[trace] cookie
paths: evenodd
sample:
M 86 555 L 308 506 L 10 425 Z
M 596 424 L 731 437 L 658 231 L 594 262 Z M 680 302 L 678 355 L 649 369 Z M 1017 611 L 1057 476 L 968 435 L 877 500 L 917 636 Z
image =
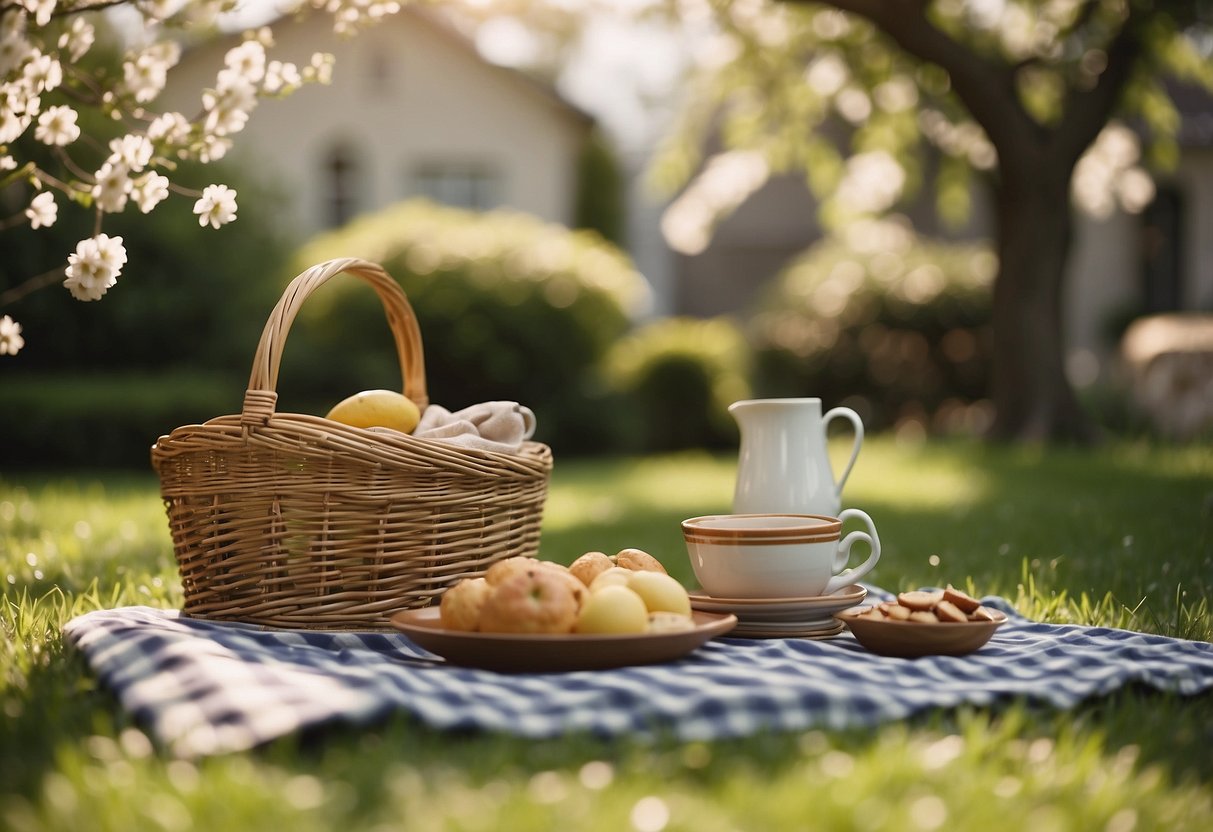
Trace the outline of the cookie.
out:
M 903 592 L 898 595 L 898 603 L 915 611 L 930 611 L 945 597 L 942 590 L 933 591 L 915 590 Z
M 943 600 L 950 602 L 963 613 L 968 614 L 973 612 L 981 605 L 979 600 L 955 588 L 950 583 L 943 593 Z

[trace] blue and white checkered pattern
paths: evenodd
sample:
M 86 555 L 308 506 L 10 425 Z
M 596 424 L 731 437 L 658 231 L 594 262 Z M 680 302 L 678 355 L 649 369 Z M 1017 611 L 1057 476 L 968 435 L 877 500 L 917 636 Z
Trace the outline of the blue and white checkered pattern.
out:
M 186 757 L 242 750 L 298 730 L 329 723 L 369 724 L 399 710 L 436 729 L 473 729 L 542 739 L 581 731 L 604 737 L 664 732 L 685 740 L 713 740 L 769 730 L 843 729 L 903 718 L 933 708 L 990 704 L 1017 698 L 1062 709 L 1133 683 L 1189 696 L 1213 690 L 1213 643 L 1186 641 L 1113 629 L 1034 623 L 1018 615 L 1004 599 L 988 596 L 982 603 L 1006 611 L 1011 618 L 982 650 L 964 657 L 888 658 L 869 653 L 847 633 L 830 640 L 719 638 L 672 663 L 601 671 L 509 675 L 443 665 L 400 634 L 288 632 L 182 618 L 176 612 L 143 607 L 96 611 L 69 620 L 64 631 L 123 706 L 172 752 Z M 884 591 L 870 587 L 871 598 L 885 597 Z

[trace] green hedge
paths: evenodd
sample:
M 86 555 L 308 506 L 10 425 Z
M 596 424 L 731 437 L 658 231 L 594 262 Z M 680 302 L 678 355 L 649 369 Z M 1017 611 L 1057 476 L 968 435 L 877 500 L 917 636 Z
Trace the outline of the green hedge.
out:
M 611 389 L 620 396 L 615 409 L 628 428 L 628 450 L 644 452 L 704 447 L 729 447 L 737 442 L 737 427 L 727 409 L 731 403 L 749 396 L 749 351 L 741 330 L 727 317 L 708 320 L 666 318 L 640 327 L 616 343 L 606 358 L 603 371 Z
M 361 218 L 302 247 L 296 258 L 296 271 L 334 257 L 357 256 L 382 264 L 404 287 L 421 326 L 430 400 L 453 410 L 486 400 L 516 400 L 535 409 L 539 425 L 537 436 L 559 452 L 595 452 L 613 448 L 619 430 L 605 407 L 607 393 L 596 379 L 596 366 L 613 342 L 629 329 L 631 316 L 647 302 L 647 284 L 624 255 L 593 232 L 574 231 L 523 214 L 503 211 L 478 214 L 414 199 Z M 354 280 L 330 282 L 304 306 L 285 349 L 281 391 L 334 402 L 367 387 L 399 387 L 400 374 L 378 297 Z
M 978 429 L 987 410 L 991 349 L 991 285 L 997 261 L 987 246 L 922 240 L 897 226 L 880 225 L 850 230 L 848 239 L 828 239 L 812 247 L 779 275 L 748 318 L 747 333 L 754 350 L 756 393 L 765 396 L 817 396 L 829 406 L 845 404 L 857 410 L 868 429 L 880 430 L 909 420 L 935 432 L 959 432 Z
M 4 407 L 0 407 L 0 436 L 4 447 L 0 456 L 4 469 L 96 468 L 150 469 L 150 449 L 158 437 L 181 425 L 195 424 L 216 416 L 240 412 L 244 385 L 233 386 L 227 376 L 220 374 L 174 372 L 167 374 L 117 374 L 4 376 L 3 384 Z

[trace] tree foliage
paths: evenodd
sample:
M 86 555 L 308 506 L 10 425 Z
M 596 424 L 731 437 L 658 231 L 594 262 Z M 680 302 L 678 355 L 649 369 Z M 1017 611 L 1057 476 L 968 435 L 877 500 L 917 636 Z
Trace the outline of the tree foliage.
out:
M 1104 131 L 1120 122 L 1133 125 L 1145 145 L 1144 163 L 1155 168 L 1175 163 L 1178 117 L 1166 84 L 1177 80 L 1213 89 L 1213 19 L 1204 0 L 994 0 L 977 4 L 954 0 L 830 0 L 826 2 L 710 3 L 720 34 L 684 121 L 655 169 L 659 180 L 672 187 L 725 168 L 702 163 L 703 136 L 714 134 L 725 151 L 756 154 L 768 172 L 802 171 L 829 224 L 839 225 L 904 206 L 925 182 L 933 185 L 940 213 L 957 221 L 968 216 L 972 176 L 979 174 L 993 192 L 999 270 L 994 286 L 994 359 L 995 435 L 1023 439 L 1087 439 L 1092 433 L 1063 371 L 1061 288 L 1071 243 L 1071 188 L 1079 161 Z M 761 184 L 764 178 L 751 176 L 742 188 L 687 188 L 696 200 L 677 200 L 666 218 L 667 235 L 695 246 L 706 238 L 701 226 L 713 224 Z M 1104 176 L 1126 208 L 1140 211 L 1152 191 L 1144 172 L 1134 167 L 1127 176 Z M 728 194 L 704 207 L 702 194 Z

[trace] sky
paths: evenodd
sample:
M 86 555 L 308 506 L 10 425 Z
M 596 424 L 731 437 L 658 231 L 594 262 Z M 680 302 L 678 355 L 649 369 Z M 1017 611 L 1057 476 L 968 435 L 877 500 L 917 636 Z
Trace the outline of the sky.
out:
M 691 58 L 691 33 L 672 29 L 654 21 L 644 22 L 601 10 L 589 15 L 579 43 L 557 78 L 557 90 L 570 101 L 595 116 L 612 135 L 623 155 L 640 156 L 650 149 L 674 115 Z M 539 46 L 525 28 L 515 21 L 496 21 L 485 26 L 478 35 L 476 44 L 487 60 L 506 65 L 525 65 Z

